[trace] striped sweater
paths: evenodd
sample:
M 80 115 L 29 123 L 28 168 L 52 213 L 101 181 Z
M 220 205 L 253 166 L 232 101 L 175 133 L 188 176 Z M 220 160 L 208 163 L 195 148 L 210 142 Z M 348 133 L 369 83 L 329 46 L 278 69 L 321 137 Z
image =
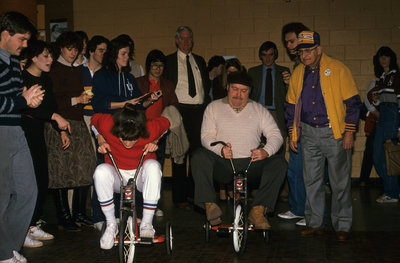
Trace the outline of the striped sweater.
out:
M 28 105 L 25 99 L 22 95 L 23 85 L 20 68 L 19 61 L 15 56 L 11 56 L 9 65 L 3 58 L 5 57 L 0 58 L 0 125 L 5 126 L 13 126 L 20 125 L 20 121 L 21 117 L 20 111 Z M 5 50 L 2 50 L 4 55 Z

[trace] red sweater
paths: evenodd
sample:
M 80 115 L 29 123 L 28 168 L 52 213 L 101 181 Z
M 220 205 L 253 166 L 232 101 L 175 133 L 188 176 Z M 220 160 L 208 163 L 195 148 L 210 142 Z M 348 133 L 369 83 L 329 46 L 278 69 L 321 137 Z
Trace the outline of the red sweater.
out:
M 111 129 L 114 125 L 113 116 L 109 114 L 105 114 L 95 113 L 91 119 L 91 124 L 94 125 L 98 132 L 103 136 L 110 146 L 113 157 L 119 169 L 126 170 L 133 170 L 137 168 L 145 145 L 155 140 L 169 128 L 170 124 L 168 119 L 162 117 L 156 118 L 147 122 L 147 128 L 150 135 L 149 138 L 140 138 L 134 146 L 129 149 L 125 148 L 118 138 L 111 133 Z M 155 153 L 148 153 L 145 159 L 156 159 Z M 112 165 L 112 162 L 107 154 L 105 157 L 105 162 Z

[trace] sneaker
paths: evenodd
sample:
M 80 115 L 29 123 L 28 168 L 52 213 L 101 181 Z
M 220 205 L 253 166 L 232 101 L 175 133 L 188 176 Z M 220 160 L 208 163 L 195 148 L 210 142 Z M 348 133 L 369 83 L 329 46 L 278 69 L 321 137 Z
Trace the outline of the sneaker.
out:
M 41 247 L 43 246 L 43 242 L 42 242 L 34 239 L 30 236 L 29 231 L 25 239 L 24 244 L 23 246 L 25 247 L 32 248 Z
M 297 222 L 296 221 L 296 225 L 301 226 L 306 226 L 306 221 L 304 218 L 302 219 Z
M 107 224 L 107 227 L 104 233 L 100 239 L 100 245 L 101 249 L 107 250 L 111 249 L 114 245 L 115 238 L 118 232 L 118 229 L 116 224 L 110 223 L 111 224 Z
M 155 214 L 155 216 L 160 217 L 164 216 L 164 213 L 161 209 L 157 208 Z
M 94 228 L 100 232 L 101 232 L 104 225 L 105 221 L 99 221 L 101 222 L 94 223 Z
M 13 251 L 14 257 L 17 261 L 15 262 L 27 263 L 27 259 L 16 251 Z
M 298 216 L 294 214 L 289 210 L 290 211 L 287 211 L 283 213 L 278 214 L 278 217 L 285 219 L 292 219 L 299 218 L 303 218 L 303 216 Z
M 143 238 L 149 238 L 153 239 L 155 234 L 155 231 L 152 225 L 143 222 L 140 226 L 140 237 Z
M 46 232 L 42 230 L 40 226 L 38 224 L 37 226 L 31 227 L 30 228 L 28 232 L 28 234 L 32 239 L 39 240 L 49 240 L 54 239 L 54 237 L 53 235 Z
M 397 198 L 392 198 L 384 194 L 382 195 L 376 199 L 376 202 L 381 203 L 395 203 L 399 201 L 399 199 Z

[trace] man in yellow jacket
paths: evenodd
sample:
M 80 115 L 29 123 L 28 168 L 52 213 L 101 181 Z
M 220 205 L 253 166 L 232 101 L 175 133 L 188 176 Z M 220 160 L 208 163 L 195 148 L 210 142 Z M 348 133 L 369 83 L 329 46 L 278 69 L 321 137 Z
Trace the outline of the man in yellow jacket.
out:
M 292 74 L 286 99 L 286 115 L 290 137 L 290 148 L 297 153 L 297 142 L 301 137 L 303 160 L 303 173 L 306 192 L 305 216 L 307 228 L 301 231 L 301 235 L 306 236 L 323 233 L 323 220 L 325 204 L 324 177 L 324 170 L 325 160 L 328 161 L 329 178 L 332 190 L 332 205 L 331 214 L 332 222 L 338 241 L 348 240 L 352 222 L 351 175 L 351 157 L 354 144 L 354 134 L 357 126 L 361 101 L 354 80 L 350 71 L 343 63 L 324 54 L 320 45 L 320 37 L 317 32 L 309 31 L 302 31 L 299 35 L 299 41 L 296 47 L 301 63 Z

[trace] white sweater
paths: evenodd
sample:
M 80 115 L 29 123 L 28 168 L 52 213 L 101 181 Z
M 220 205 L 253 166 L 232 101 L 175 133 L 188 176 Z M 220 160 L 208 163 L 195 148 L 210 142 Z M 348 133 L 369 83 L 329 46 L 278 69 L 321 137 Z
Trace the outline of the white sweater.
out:
M 243 158 L 250 157 L 252 149 L 257 148 L 260 142 L 261 133 L 267 138 L 267 143 L 263 149 L 271 156 L 277 152 L 283 143 L 283 139 L 279 129 L 273 117 L 265 107 L 254 101 L 250 100 L 242 111 L 238 113 L 232 109 L 225 96 L 225 98 L 214 101 L 208 105 L 204 113 L 201 134 L 201 141 L 203 146 L 221 156 L 221 150 L 223 146 L 221 144 L 211 147 L 210 143 L 217 141 L 223 141 L 232 145 L 233 158 Z

